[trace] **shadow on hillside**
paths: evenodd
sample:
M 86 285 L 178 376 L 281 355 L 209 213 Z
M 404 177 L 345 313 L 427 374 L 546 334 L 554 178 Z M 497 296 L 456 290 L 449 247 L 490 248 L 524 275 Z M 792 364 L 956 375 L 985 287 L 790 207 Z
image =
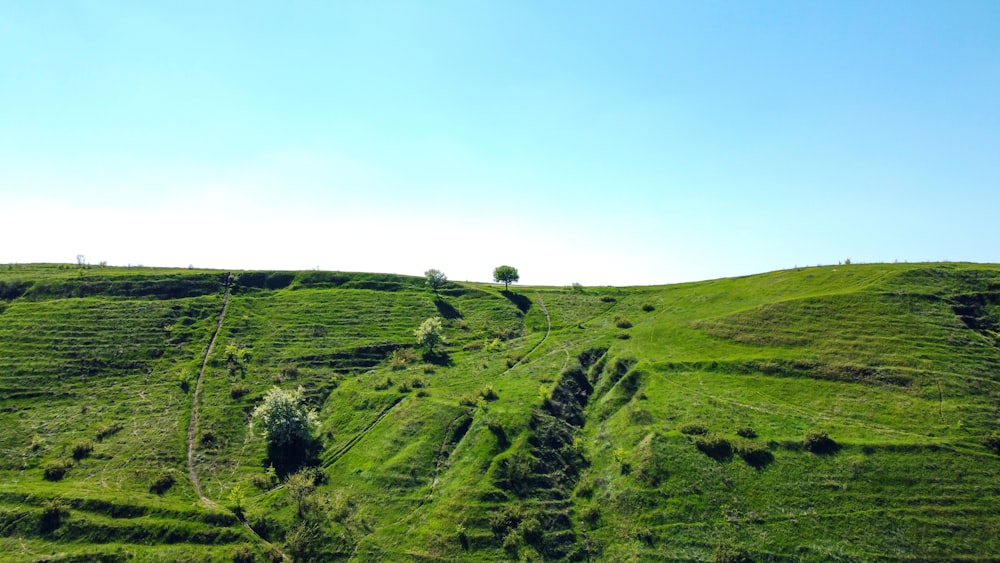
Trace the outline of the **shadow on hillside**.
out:
M 434 301 L 434 303 L 440 315 L 446 319 L 459 319 L 464 316 L 453 306 L 442 299 L 439 298 Z
M 269 465 L 274 467 L 276 475 L 282 479 L 304 467 L 311 466 L 318 466 L 321 447 L 319 440 L 314 439 L 308 441 L 300 440 L 281 446 L 269 444 L 267 457 L 264 462 L 265 467 Z
M 505 290 L 500 293 L 513 304 L 523 313 L 527 313 L 531 306 L 531 300 L 526 296 L 514 293 L 508 290 Z
M 450 366 L 454 364 L 454 361 L 448 353 L 443 351 L 438 351 L 436 352 L 425 352 L 422 357 L 424 361 L 431 364 L 441 366 Z

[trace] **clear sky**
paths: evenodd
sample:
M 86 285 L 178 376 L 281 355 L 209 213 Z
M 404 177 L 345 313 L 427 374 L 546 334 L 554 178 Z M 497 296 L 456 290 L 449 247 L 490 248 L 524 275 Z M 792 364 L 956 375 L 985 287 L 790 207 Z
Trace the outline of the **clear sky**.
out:
M 495 265 L 518 266 L 523 284 L 635 285 L 697 280 L 841 261 L 1000 260 L 1000 1 L 981 1 L 512 1 L 78 1 L 0 3 L 0 262 L 72 262 L 79 253 L 93 263 L 248 269 L 320 269 L 416 274 L 435 267 L 456 280 L 489 281 Z

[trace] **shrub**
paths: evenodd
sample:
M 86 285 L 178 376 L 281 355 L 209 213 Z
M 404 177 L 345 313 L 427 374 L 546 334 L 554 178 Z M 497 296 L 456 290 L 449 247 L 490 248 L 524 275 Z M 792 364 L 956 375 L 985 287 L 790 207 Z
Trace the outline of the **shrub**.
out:
M 407 365 L 417 360 L 417 354 L 410 348 L 401 348 L 394 350 L 390 357 L 390 361 L 389 361 L 391 369 L 395 371 L 406 369 Z
M 539 542 L 542 538 L 543 531 L 539 520 L 534 516 L 529 516 L 523 520 L 518 527 L 517 530 L 528 544 L 533 544 Z
M 75 460 L 80 460 L 87 457 L 93 452 L 94 444 L 89 440 L 83 440 L 74 444 L 72 452 L 72 455 Z
M 505 536 L 502 543 L 502 547 L 509 552 L 516 552 L 523 543 L 523 538 L 517 530 L 513 530 Z
M 648 527 L 642 526 L 634 529 L 634 538 L 650 547 L 653 547 L 655 543 L 655 534 L 654 530 Z
M 52 498 L 42 502 L 42 512 L 40 516 L 40 526 L 43 532 L 48 532 L 58 528 L 61 524 L 64 518 L 70 514 L 70 506 L 59 498 Z
M 251 389 L 250 385 L 244 384 L 237 384 L 231 386 L 230 395 L 232 399 L 238 399 L 250 393 Z
M 729 546 L 724 546 L 716 549 L 713 554 L 713 563 L 752 563 L 753 560 L 745 550 L 736 548 Z
M 587 524 L 591 529 L 595 529 L 600 521 L 600 507 L 596 504 L 590 504 L 583 508 L 580 514 L 581 520 Z
M 702 435 L 707 434 L 708 430 L 707 426 L 703 423 L 699 422 L 690 422 L 683 425 L 679 429 L 681 433 L 688 435 Z
M 73 461 L 68 459 L 57 460 L 47 463 L 43 469 L 43 475 L 46 480 L 53 481 L 61 480 L 73 465 Z
M 647 303 L 642 305 L 642 310 L 645 312 L 651 312 L 655 310 L 655 307 L 651 304 Z
M 256 553 L 251 544 L 245 543 L 236 548 L 233 553 L 232 559 L 234 563 L 253 563 L 258 560 Z
M 283 365 L 280 369 L 280 374 L 285 378 L 293 378 L 297 377 L 301 373 L 297 364 L 293 362 L 290 362 Z
M 209 448 L 213 447 L 218 443 L 218 439 L 213 430 L 206 430 L 202 432 L 199 440 L 201 445 Z
M 839 445 L 834 440 L 830 438 L 826 432 L 813 430 L 807 433 L 803 440 L 802 445 L 807 451 L 818 454 L 823 454 L 832 453 L 839 449 Z
M 993 450 L 1000 455 L 1000 432 L 995 432 L 985 438 L 984 443 L 987 447 Z
M 633 326 L 631 321 L 628 318 L 621 314 L 616 314 L 614 318 L 614 322 L 617 327 L 625 329 L 630 328 Z
M 520 493 L 524 491 L 529 484 L 529 479 L 534 469 L 535 459 L 527 454 L 521 453 L 515 453 L 515 454 L 501 458 L 497 463 L 494 480 L 498 487 Z
M 758 442 L 742 441 L 736 445 L 736 453 L 749 465 L 756 467 L 762 467 L 772 462 L 774 458 L 772 453 L 765 445 Z
M 749 427 L 741 427 L 736 430 L 736 434 L 744 438 L 752 439 L 757 437 L 757 433 L 753 429 Z
M 496 391 L 492 384 L 488 384 L 479 390 L 479 396 L 483 399 L 487 401 L 494 401 L 499 399 L 499 396 Z
M 167 470 L 160 473 L 153 481 L 150 485 L 149 490 L 152 493 L 161 495 L 168 491 L 175 483 L 175 478 L 172 471 Z
M 615 297 L 608 295 L 603 295 L 600 297 L 600 301 L 603 302 L 612 303 L 617 301 Z
M 627 453 L 624 449 L 619 447 L 614 450 L 613 455 L 615 462 L 620 464 L 620 473 L 623 475 L 629 475 L 632 470 L 632 465 L 628 458 Z
M 496 538 L 501 538 L 519 525 L 524 516 L 522 507 L 515 505 L 509 505 L 502 510 L 492 512 L 489 521 L 491 530 Z
M 717 460 L 722 460 L 731 457 L 733 448 L 729 440 L 716 434 L 709 433 L 709 434 L 695 436 L 694 441 L 697 448 L 710 457 Z
M 101 425 L 97 430 L 96 435 L 97 442 L 103 441 L 103 439 L 115 434 L 120 431 L 124 426 L 118 421 Z

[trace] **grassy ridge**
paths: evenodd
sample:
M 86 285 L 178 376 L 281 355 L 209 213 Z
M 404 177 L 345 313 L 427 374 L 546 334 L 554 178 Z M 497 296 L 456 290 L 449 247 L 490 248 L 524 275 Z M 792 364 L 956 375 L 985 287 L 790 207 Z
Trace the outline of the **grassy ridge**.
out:
M 809 268 L 674 286 L 622 288 L 518 288 L 506 294 L 487 284 L 449 284 L 436 296 L 415 277 L 327 272 L 240 272 L 202 384 L 195 466 L 207 496 L 245 516 L 256 532 L 298 559 L 619 560 L 756 560 L 989 559 L 1000 552 L 1000 458 L 983 441 L 1000 429 L 1000 267 L 968 264 L 906 264 Z M 24 561 L 58 557 L 158 560 L 265 559 L 276 553 L 247 532 L 230 513 L 200 506 L 187 478 L 185 440 L 194 380 L 221 306 L 224 271 L 0 266 L 0 548 Z M 272 385 L 303 388 L 321 421 L 317 462 L 324 477 L 302 506 L 270 471 L 264 440 L 249 430 L 249 413 Z M 413 329 L 429 316 L 443 317 L 448 344 L 434 357 L 413 349 Z M 158 493 L 150 485 L 165 478 L 175 483 Z

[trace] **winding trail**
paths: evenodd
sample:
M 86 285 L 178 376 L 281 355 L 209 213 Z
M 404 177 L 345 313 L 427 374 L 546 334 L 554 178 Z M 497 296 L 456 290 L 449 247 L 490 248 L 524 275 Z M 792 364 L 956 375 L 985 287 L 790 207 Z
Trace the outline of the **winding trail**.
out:
M 204 356 L 197 380 L 192 400 L 191 414 L 187 438 L 187 459 L 190 478 L 194 489 L 202 503 L 208 507 L 225 510 L 233 514 L 250 534 L 265 545 L 274 549 L 282 556 L 282 561 L 289 561 L 293 560 L 285 552 L 258 534 L 240 513 L 235 513 L 208 498 L 202 491 L 194 462 L 194 439 L 197 431 L 198 415 L 198 406 L 203 378 L 217 338 L 224 320 L 229 300 L 233 278 L 231 273 L 227 273 L 226 283 L 222 306 L 218 318 L 217 323 Z
M 533 353 L 547 341 L 551 333 L 551 318 L 543 299 L 540 295 L 536 294 L 536 297 L 541 310 L 545 316 L 547 326 L 545 336 L 527 352 L 515 363 L 498 375 L 502 376 L 505 375 L 525 361 Z
M 218 335 L 221 329 L 229 301 L 232 278 L 231 273 L 227 273 L 225 289 L 222 306 L 218 317 L 217 322 L 204 356 L 196 383 L 192 401 L 191 413 L 187 437 L 187 460 L 190 477 L 194 490 L 203 503 L 208 506 L 216 508 L 220 506 L 203 494 L 194 463 L 194 443 L 198 420 L 198 408 L 203 378 Z

